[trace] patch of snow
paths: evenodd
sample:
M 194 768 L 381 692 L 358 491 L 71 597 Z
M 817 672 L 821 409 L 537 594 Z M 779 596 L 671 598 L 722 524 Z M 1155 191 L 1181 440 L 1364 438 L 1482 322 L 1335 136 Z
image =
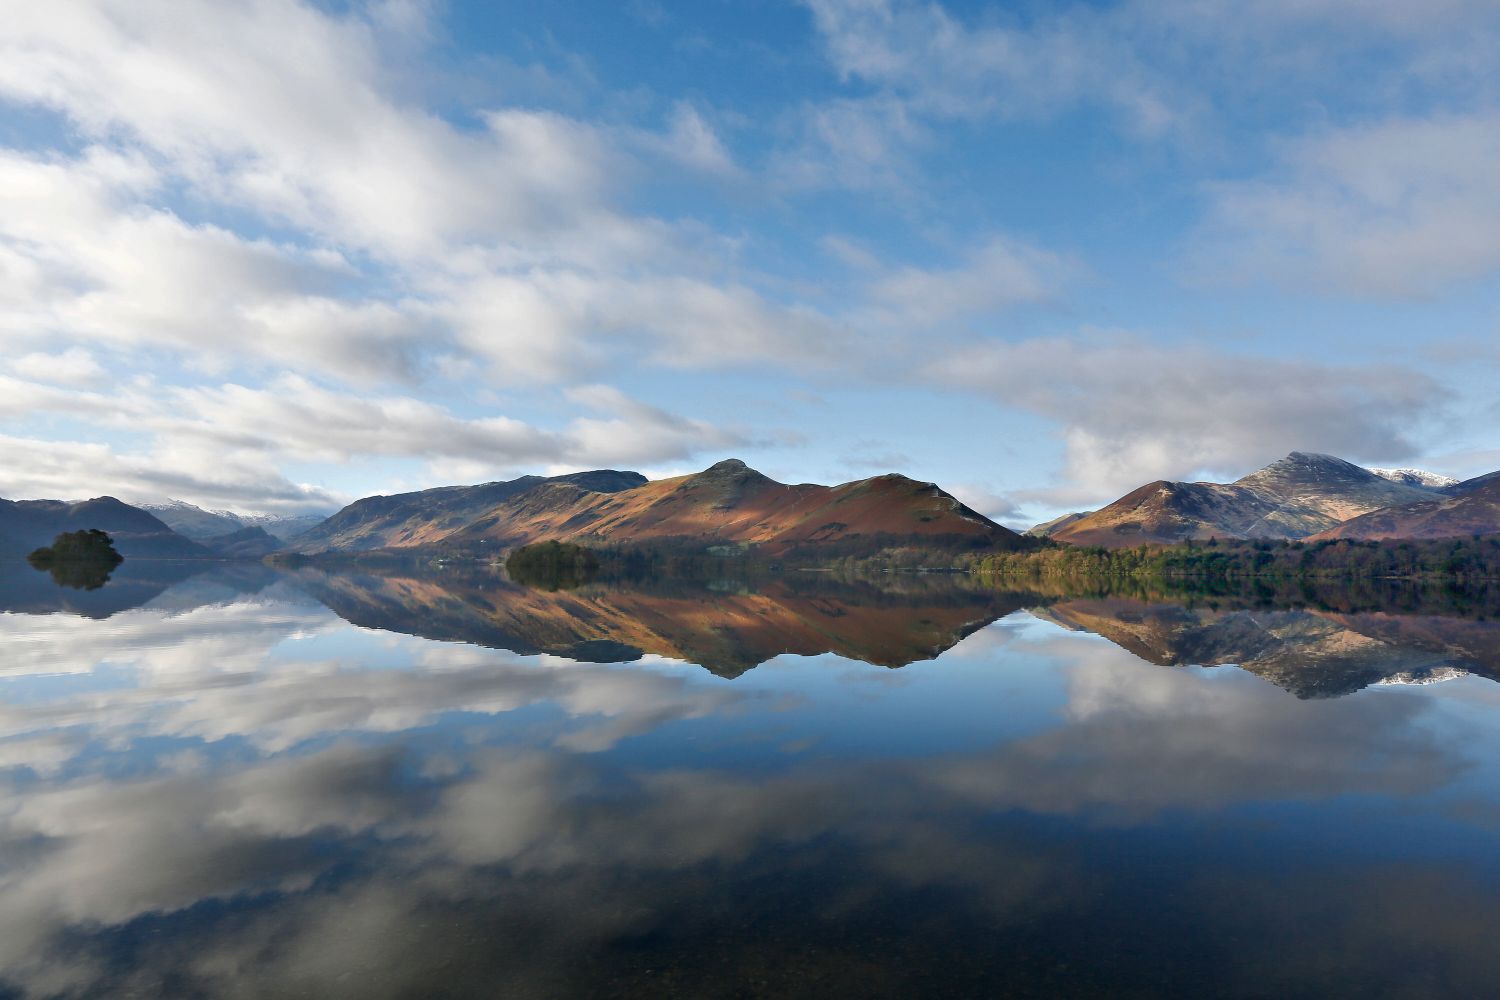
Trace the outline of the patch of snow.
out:
M 1387 468 L 1369 468 L 1368 471 L 1386 480 L 1400 484 L 1430 489 L 1439 489 L 1458 484 L 1458 479 L 1424 470 L 1404 468 L 1395 469 Z

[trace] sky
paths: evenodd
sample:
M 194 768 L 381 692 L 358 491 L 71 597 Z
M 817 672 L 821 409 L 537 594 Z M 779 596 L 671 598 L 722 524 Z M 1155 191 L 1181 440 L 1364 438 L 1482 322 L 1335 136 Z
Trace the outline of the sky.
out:
M 1500 469 L 1500 2 L 1493 0 L 1151 0 L 979 3 L 890 0 L 553 0 L 549 3 L 254 0 L 0 0 L 0 496 L 185 501 L 246 512 L 324 512 L 363 495 L 598 467 L 680 475 L 733 455 L 781 481 L 835 483 L 893 471 L 936 482 L 993 517 L 1018 525 L 1101 504 L 1155 478 L 1234 478 L 1296 449 L 1467 477 Z

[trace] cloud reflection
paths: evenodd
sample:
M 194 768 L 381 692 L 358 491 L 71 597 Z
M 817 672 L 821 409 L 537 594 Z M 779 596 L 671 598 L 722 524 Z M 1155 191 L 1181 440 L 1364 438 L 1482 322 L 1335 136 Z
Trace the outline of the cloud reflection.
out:
M 811 984 L 878 997 L 964 990 L 1149 988 L 1158 961 L 1182 945 L 1141 931 L 1142 906 L 1166 927 L 1248 929 L 1252 913 L 1298 965 L 1301 981 L 1336 984 L 1353 970 L 1337 955 L 1319 967 L 1281 924 L 1320 914 L 1346 938 L 1346 954 L 1379 967 L 1421 950 L 1463 985 L 1496 970 L 1475 936 L 1411 928 L 1462 872 L 1441 855 L 1345 859 L 1357 878 L 1304 880 L 1192 849 L 1201 821 L 1234 826 L 1233 811 L 1259 804 L 1332 802 L 1350 794 L 1409 803 L 1448 787 L 1473 767 L 1471 733 L 1432 725 L 1435 701 L 1420 689 L 1302 702 L 1246 673 L 1156 667 L 1102 641 L 1033 622 L 982 630 L 944 661 L 904 673 L 905 685 L 874 689 L 835 673 L 832 686 L 798 685 L 826 662 L 789 660 L 754 685 L 643 664 L 593 665 L 358 631 L 295 596 L 272 591 L 197 607 L 146 608 L 101 624 L 52 617 L 24 622 L 52 654 L 12 664 L 0 723 L 0 977 L 32 995 L 390 996 L 595 994 L 728 996 L 745 984 L 791 996 Z M 943 713 L 946 699 L 991 696 L 979 679 L 995 670 L 1042 708 L 995 704 L 995 714 L 1034 712 L 1020 736 L 974 732 L 940 750 L 783 753 L 776 747 L 827 739 L 831 727 L 891 727 L 891 708 Z M 1226 992 L 1252 993 L 1267 971 L 1247 958 L 1227 967 Z M 1363 887 L 1375 878 L 1405 886 L 1416 906 L 1409 914 Z M 1461 893 L 1466 920 L 1500 917 L 1494 896 Z M 1056 970 L 1110 969 L 1093 985 Z M 1262 835 L 1295 841 L 1298 832 L 1269 825 Z M 1122 861 L 1120 837 L 1140 838 Z

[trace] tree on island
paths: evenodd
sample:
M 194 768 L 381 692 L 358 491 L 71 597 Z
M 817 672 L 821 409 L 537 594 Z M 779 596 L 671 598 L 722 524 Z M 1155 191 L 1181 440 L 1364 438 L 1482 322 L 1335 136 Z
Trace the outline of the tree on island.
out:
M 581 546 L 551 540 L 521 547 L 509 554 L 505 568 L 512 579 L 524 585 L 552 591 L 577 588 L 591 581 L 600 569 L 599 560 L 593 552 Z
M 60 533 L 50 546 L 36 549 L 28 557 L 28 562 L 36 569 L 50 573 L 55 583 L 76 589 L 91 590 L 100 588 L 108 581 L 113 570 L 124 561 L 114 546 L 112 539 L 106 532 L 96 529 Z

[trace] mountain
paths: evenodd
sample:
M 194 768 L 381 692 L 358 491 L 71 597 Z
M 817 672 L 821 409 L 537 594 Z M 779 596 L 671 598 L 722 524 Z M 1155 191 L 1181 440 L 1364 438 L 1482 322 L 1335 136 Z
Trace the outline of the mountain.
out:
M 259 527 L 281 541 L 287 540 L 320 524 L 327 516 L 317 514 L 299 515 L 241 514 L 224 510 L 207 510 L 181 500 L 169 500 L 162 503 L 138 505 L 143 509 L 153 514 L 176 532 L 194 540 L 202 541 L 250 527 Z
M 241 559 L 258 559 L 273 552 L 279 551 L 284 543 L 260 526 L 253 525 L 248 527 L 202 540 L 202 544 L 216 555 L 226 558 Z
M 111 497 L 102 497 L 84 501 L 35 500 L 0 500 L 0 555 L 24 556 L 36 548 L 50 544 L 58 533 L 100 528 L 110 534 L 119 553 L 126 558 L 201 558 L 211 555 L 206 548 L 179 534 L 150 513 Z
M 1349 539 L 1376 540 L 1391 538 L 1435 539 L 1500 534 L 1500 471 L 1448 487 L 1439 495 L 1367 513 L 1313 536 L 1313 540 Z
M 726 460 L 696 474 L 651 482 L 633 473 L 599 472 L 439 490 L 359 501 L 293 542 L 297 552 L 351 551 L 443 545 L 468 549 L 509 547 L 547 539 L 603 544 L 757 545 L 774 555 L 809 544 L 855 554 L 871 545 L 899 540 L 942 544 L 1015 546 L 1020 537 L 967 507 L 934 485 L 891 474 L 835 487 L 781 484 L 735 460 Z
M 1064 543 L 1113 547 L 1175 543 L 1190 539 L 1229 538 L 1299 539 L 1327 530 L 1346 520 L 1387 506 L 1432 499 L 1433 491 L 1391 481 L 1361 467 L 1331 456 L 1296 452 L 1231 484 L 1156 481 L 1143 486 L 1096 512 L 1053 530 L 1050 537 Z
M 1045 522 L 1040 523 L 1025 531 L 1024 535 L 1031 537 L 1051 537 L 1058 532 L 1096 512 L 1088 511 L 1086 512 L 1076 512 L 1063 515 Z
M 199 540 L 240 530 L 244 525 L 233 513 L 226 511 L 209 511 L 180 500 L 169 500 L 162 503 L 142 503 L 139 508 L 152 514 L 173 530 L 191 539 Z
M 1380 477 L 1399 484 L 1440 492 L 1450 487 L 1459 485 L 1460 481 L 1451 477 L 1419 469 L 1388 469 L 1371 467 L 1369 471 Z
M 438 542 L 487 515 L 510 498 L 553 483 L 588 492 L 609 493 L 641 486 L 648 481 L 638 473 L 604 470 L 552 477 L 526 476 L 515 480 L 468 486 L 450 486 L 387 496 L 375 496 L 358 500 L 291 540 L 289 547 L 296 552 L 357 551 L 415 547 Z

